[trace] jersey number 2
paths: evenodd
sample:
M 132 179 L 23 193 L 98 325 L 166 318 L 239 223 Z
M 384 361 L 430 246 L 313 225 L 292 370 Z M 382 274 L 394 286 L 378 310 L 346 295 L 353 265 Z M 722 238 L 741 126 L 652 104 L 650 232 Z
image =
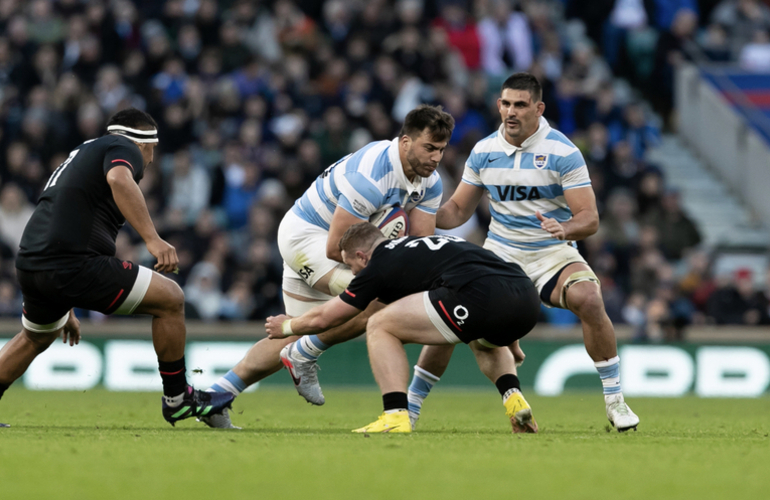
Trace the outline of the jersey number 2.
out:
M 51 176 L 42 191 L 44 191 L 51 187 L 55 186 L 59 178 L 64 170 L 71 162 L 79 152 L 79 148 L 70 152 L 69 157 L 55 170 Z

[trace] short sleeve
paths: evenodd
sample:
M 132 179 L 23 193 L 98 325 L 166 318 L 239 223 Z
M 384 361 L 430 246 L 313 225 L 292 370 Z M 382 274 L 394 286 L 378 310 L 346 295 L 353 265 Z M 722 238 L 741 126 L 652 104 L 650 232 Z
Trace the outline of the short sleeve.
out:
M 472 152 L 465 164 L 465 168 L 462 177 L 462 181 L 479 187 L 483 187 L 483 183 L 481 179 L 479 171 L 478 162 L 479 154 Z
M 360 310 L 364 310 L 373 301 L 378 297 L 382 284 L 382 277 L 375 267 L 369 265 L 363 269 L 356 275 L 347 288 L 339 296 L 342 301 Z
M 587 167 L 580 151 L 576 149 L 574 152 L 567 156 L 559 158 L 558 168 L 561 178 L 562 190 L 591 186 L 591 182 Z
M 141 152 L 135 144 L 128 141 L 117 141 L 109 146 L 105 154 L 103 165 L 103 169 L 105 176 L 113 168 L 117 166 L 126 166 L 132 173 L 133 178 L 138 182 L 143 177 L 144 163 Z
M 368 220 L 370 216 L 376 212 L 384 203 L 384 197 L 380 190 L 374 183 L 359 172 L 349 172 L 341 176 L 341 182 L 337 182 L 340 193 L 337 205 L 341 207 L 355 216 L 363 220 Z

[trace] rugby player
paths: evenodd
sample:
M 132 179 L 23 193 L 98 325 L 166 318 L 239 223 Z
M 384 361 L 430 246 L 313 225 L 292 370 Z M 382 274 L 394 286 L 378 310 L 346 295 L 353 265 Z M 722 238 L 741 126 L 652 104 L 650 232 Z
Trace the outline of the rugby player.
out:
M 408 213 L 410 234 L 421 236 L 432 235 L 435 230 L 435 215 L 442 197 L 442 182 L 436 170 L 454 127 L 453 117 L 437 107 L 422 104 L 407 114 L 399 136 L 391 141 L 372 142 L 328 167 L 315 181 L 284 217 L 278 229 L 278 246 L 284 261 L 283 291 L 286 313 L 290 316 L 298 316 L 340 294 L 354 278 L 349 268 L 343 263 L 338 244 L 342 236 L 351 225 L 368 220 L 376 212 L 398 205 Z M 288 368 L 298 392 L 310 403 L 320 405 L 325 402 L 316 374 L 318 357 L 331 346 L 358 336 L 364 332 L 367 319 L 377 305 L 373 303 L 372 308 L 345 324 L 319 335 L 277 340 L 264 339 L 256 343 L 236 366 L 216 382 L 209 390 L 239 395 L 246 387 L 276 372 L 284 365 Z M 210 427 L 233 428 L 228 411 L 201 419 Z
M 131 108 L 118 112 L 109 119 L 106 136 L 84 142 L 55 170 L 45 185 L 35 210 L 24 231 L 16 263 L 17 275 L 23 295 L 22 330 L 0 350 L 0 397 L 26 370 L 35 357 L 46 350 L 59 335 L 72 346 L 80 342 L 80 325 L 72 310 L 79 307 L 109 315 L 147 314 L 152 316 L 152 335 L 163 385 L 162 412 L 165 419 L 173 425 L 179 420 L 221 411 L 232 403 L 233 396 L 229 394 L 212 394 L 192 389 L 186 382 L 184 351 L 185 347 L 184 294 L 176 283 L 160 274 L 176 271 L 179 261 L 175 249 L 157 234 L 138 184 L 154 157 L 154 148 L 158 142 L 157 125 L 150 115 L 137 109 Z M 115 257 L 117 232 L 127 220 L 144 240 L 148 250 L 157 260 L 153 270 Z
M 367 328 L 367 343 L 372 370 L 382 393 L 384 412 L 376 421 L 352 432 L 412 432 L 408 410 L 407 387 L 409 367 L 403 344 L 452 345 L 462 342 L 470 345 L 481 369 L 498 387 L 514 432 L 538 432 L 529 406 L 521 393 L 510 350 L 506 347 L 528 333 L 536 324 L 539 313 L 539 298 L 534 285 L 518 264 L 505 262 L 493 253 L 453 236 L 404 237 L 388 241 L 373 224 L 361 223 L 350 227 L 338 244 L 344 260 L 355 276 L 345 291 L 336 298 L 291 320 L 285 315 L 268 318 L 266 328 L 271 338 L 280 338 L 286 335 L 306 335 L 325 330 L 354 317 L 376 300 L 389 305 L 369 318 Z M 513 373 L 500 372 L 513 365 Z
M 485 191 L 490 199 L 491 224 L 484 246 L 506 261 L 519 264 L 536 285 L 542 302 L 547 306 L 568 309 L 577 315 L 582 323 L 584 342 L 602 381 L 607 418 L 619 430 L 636 429 L 639 419 L 624 401 L 619 378 L 619 363 L 614 328 L 604 309 L 599 280 L 576 249 L 574 241 L 586 238 L 598 230 L 599 220 L 595 197 L 584 159 L 578 149 L 560 132 L 551 128 L 542 115 L 545 108 L 540 84 L 533 75 L 518 72 L 504 81 L 497 104 L 502 122 L 499 130 L 477 143 L 467 161 L 462 180 L 452 197 L 437 213 L 437 226 L 442 229 L 454 228 L 469 220 Z M 424 347 L 416 366 L 409 393 L 410 412 L 413 423 L 418 419 L 423 401 L 446 368 L 453 350 L 453 346 L 431 347 Z M 520 362 L 524 355 L 516 344 L 511 349 Z

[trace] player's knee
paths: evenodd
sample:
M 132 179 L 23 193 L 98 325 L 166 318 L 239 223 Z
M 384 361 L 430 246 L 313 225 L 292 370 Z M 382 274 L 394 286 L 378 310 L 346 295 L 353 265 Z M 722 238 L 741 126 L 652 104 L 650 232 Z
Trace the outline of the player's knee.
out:
M 591 283 L 579 283 L 570 290 L 567 296 L 567 302 L 570 309 L 580 317 L 596 315 L 603 311 L 604 305 L 598 285 Z
M 164 286 L 165 292 L 164 308 L 168 313 L 184 315 L 184 306 L 185 300 L 184 293 L 180 286 L 175 282 L 168 279 Z
M 34 347 L 38 354 L 43 352 L 55 341 L 59 334 L 59 331 L 45 333 L 35 332 L 24 330 L 24 334 L 27 339 Z
M 366 327 L 367 333 L 367 337 L 376 332 L 379 333 L 382 329 L 383 319 L 383 315 L 381 311 L 375 313 L 368 318 Z

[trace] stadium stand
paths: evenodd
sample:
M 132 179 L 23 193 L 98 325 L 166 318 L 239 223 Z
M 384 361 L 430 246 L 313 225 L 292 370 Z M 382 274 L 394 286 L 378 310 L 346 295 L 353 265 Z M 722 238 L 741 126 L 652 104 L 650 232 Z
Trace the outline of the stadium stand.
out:
M 741 241 L 765 252 L 768 234 L 749 210 L 706 168 L 710 166 L 673 136 L 676 71 L 691 58 L 686 47 L 695 43 L 712 61 L 743 61 L 762 68 L 767 39 L 743 36 L 770 26 L 767 6 L 757 1 L 632 0 L 583 2 L 578 0 L 387 0 L 164 1 L 0 0 L 0 316 L 18 317 L 22 303 L 15 283 L 13 260 L 21 232 L 45 179 L 78 143 L 101 134 L 108 115 L 131 104 L 149 111 L 159 123 L 161 141 L 156 166 L 148 170 L 141 186 L 163 237 L 176 246 L 182 262 L 178 279 L 186 292 L 188 316 L 209 320 L 259 319 L 281 311 L 281 261 L 275 242 L 277 223 L 291 204 L 327 165 L 369 141 L 393 138 L 405 113 L 422 101 L 444 105 L 458 124 L 441 166 L 446 195 L 452 194 L 472 145 L 497 127 L 495 100 L 501 81 L 513 71 L 530 70 L 543 82 L 547 118 L 581 148 L 589 165 L 603 220 L 600 232 L 580 245 L 602 282 L 608 312 L 614 322 L 634 325 L 639 340 L 681 339 L 686 325 L 711 322 L 770 323 L 764 264 L 725 267 L 736 280 L 714 274 L 723 243 Z M 118 240 L 119 257 L 146 263 L 150 256 L 130 228 Z M 482 239 L 490 215 L 482 208 L 462 232 L 474 242 Z M 548 322 L 574 324 L 575 318 L 552 309 L 542 313 Z M 749 99 L 765 107 L 761 92 Z M 735 86 L 756 89 L 737 77 Z M 747 288 L 747 271 L 754 281 Z

